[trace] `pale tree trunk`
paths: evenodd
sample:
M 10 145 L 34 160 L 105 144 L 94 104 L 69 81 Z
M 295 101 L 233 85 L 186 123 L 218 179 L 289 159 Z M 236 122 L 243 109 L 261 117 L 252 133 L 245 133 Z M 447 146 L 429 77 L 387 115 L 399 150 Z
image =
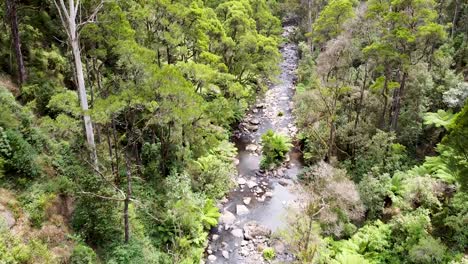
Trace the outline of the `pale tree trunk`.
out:
M 7 16 L 10 24 L 11 34 L 12 39 L 16 55 L 17 68 L 18 74 L 18 83 L 20 86 L 25 82 L 26 78 L 26 71 L 23 57 L 21 49 L 21 42 L 19 32 L 19 26 L 17 12 L 17 0 L 6 0 Z
M 89 108 L 88 104 L 86 91 L 83 71 L 83 67 L 81 59 L 81 52 L 79 43 L 78 30 L 76 21 L 79 4 L 79 0 L 68 0 L 68 9 L 66 6 L 64 0 L 56 0 L 55 4 L 58 10 L 64 27 L 67 33 L 70 45 L 71 46 L 74 59 L 76 77 L 78 89 L 78 93 L 81 109 L 83 112 L 83 117 L 87 142 L 89 149 L 91 152 L 91 158 L 95 167 L 97 168 L 98 162 L 93 127 L 92 120 L 88 113 Z

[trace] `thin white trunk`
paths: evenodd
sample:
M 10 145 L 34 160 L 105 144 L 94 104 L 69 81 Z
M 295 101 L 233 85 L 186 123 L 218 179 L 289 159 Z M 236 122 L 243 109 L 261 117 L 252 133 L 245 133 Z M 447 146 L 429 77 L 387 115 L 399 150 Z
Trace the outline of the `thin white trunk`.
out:
M 76 19 L 79 0 L 75 4 L 74 0 L 68 0 L 68 11 L 63 0 L 59 0 L 60 3 L 55 2 L 57 8 L 60 13 L 61 18 L 69 39 L 74 59 L 76 78 L 77 79 L 78 93 L 81 108 L 83 112 L 83 117 L 85 128 L 85 132 L 88 146 L 91 152 L 91 158 L 96 169 L 98 163 L 92 120 L 88 113 L 89 108 L 88 104 L 82 64 L 80 47 L 79 42 Z

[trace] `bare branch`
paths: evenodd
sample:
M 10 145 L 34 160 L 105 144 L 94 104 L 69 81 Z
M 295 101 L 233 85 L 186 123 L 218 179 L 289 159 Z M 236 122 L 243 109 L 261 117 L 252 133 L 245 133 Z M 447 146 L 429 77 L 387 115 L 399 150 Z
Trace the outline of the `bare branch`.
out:
M 69 17 L 66 10 L 61 8 L 58 4 L 57 1 L 58 0 L 54 0 L 54 3 L 56 7 L 60 17 L 62 23 L 64 27 L 66 33 L 69 38 L 71 39 L 71 36 L 68 29 L 68 23 L 66 19 L 65 21 L 64 14 L 67 19 L 69 18 Z M 61 4 L 63 4 L 63 0 L 59 0 L 61 1 Z
M 87 24 L 95 22 L 95 19 L 98 13 L 101 9 L 104 3 L 104 0 L 101 0 L 101 2 L 99 4 L 88 18 L 86 21 L 82 22 L 80 22 L 77 26 L 78 30 L 83 26 Z
M 107 200 L 119 201 L 123 201 L 126 199 L 124 198 L 112 197 L 104 196 L 97 194 L 89 192 L 82 191 L 78 192 L 81 194 L 88 195 L 99 198 Z
M 98 170 L 95 166 L 88 161 L 87 160 L 83 160 L 90 165 L 93 169 L 105 182 L 111 186 L 123 196 L 121 197 L 126 197 L 125 193 L 113 183 L 106 178 L 104 174 Z

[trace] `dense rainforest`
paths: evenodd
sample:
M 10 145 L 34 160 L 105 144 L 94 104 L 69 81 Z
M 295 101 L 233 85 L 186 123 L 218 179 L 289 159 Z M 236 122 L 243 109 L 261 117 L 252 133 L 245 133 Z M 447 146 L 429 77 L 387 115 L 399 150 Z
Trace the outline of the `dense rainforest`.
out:
M 0 4 L 0 263 L 230 263 L 467 263 L 468 257 L 468 3 L 463 0 L 174 0 L 3 0 Z M 265 183 L 246 181 L 239 175 L 239 146 L 233 138 L 245 127 L 261 136 L 250 156 L 262 156 L 257 173 L 265 178 L 282 173 L 294 158 L 290 150 L 300 153 L 301 170 L 289 185 L 298 195 L 298 205 L 287 211 L 287 224 L 272 235 L 278 243 L 270 245 L 269 232 L 257 233 L 265 246 L 255 245 L 262 258 L 235 259 L 235 252 L 255 240 L 244 228 L 240 244 L 215 256 L 209 244 L 217 239 L 221 224 L 234 235 L 236 228 L 226 224 L 226 210 L 222 208 L 233 190 L 257 189 Z M 287 128 L 295 133 L 259 129 L 259 121 L 251 115 L 262 111 L 276 118 L 295 116 Z M 267 91 L 288 80 L 295 97 L 287 102 L 288 111 L 269 111 L 268 102 L 290 100 Z M 298 66 L 293 68 L 280 67 L 283 60 Z M 293 81 L 284 79 L 283 71 L 296 76 Z M 236 213 L 250 205 L 250 197 Z M 267 105 L 258 101 L 265 96 Z M 267 199 L 278 193 L 270 191 Z

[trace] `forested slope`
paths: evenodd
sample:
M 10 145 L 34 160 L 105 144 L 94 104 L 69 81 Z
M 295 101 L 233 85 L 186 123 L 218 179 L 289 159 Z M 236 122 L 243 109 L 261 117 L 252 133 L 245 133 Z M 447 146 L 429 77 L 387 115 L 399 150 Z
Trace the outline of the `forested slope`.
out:
M 0 161 L 1 167 L 0 212 L 8 225 L 2 225 L 0 236 L 0 263 L 199 263 L 210 227 L 216 224 L 219 214 L 214 202 L 231 187 L 236 150 L 229 141 L 231 125 L 240 119 L 248 105 L 273 77 L 277 70 L 281 26 L 279 18 L 274 15 L 275 3 L 262 0 L 216 1 L 118 1 L 71 0 L 29 1 L 8 0 L 0 2 L 0 70 L 2 75 L 0 85 Z
M 199 263 L 203 260 L 209 230 L 216 225 L 220 215 L 217 203 L 234 185 L 237 150 L 231 142 L 231 131 L 258 97 L 276 80 L 282 41 L 296 41 L 300 47 L 295 100 L 286 107 L 293 106 L 299 135 L 292 139 L 300 149 L 306 166 L 298 178 L 304 189 L 305 210 L 292 214 L 289 227 L 280 239 L 285 242 L 285 250 L 299 263 L 465 263 L 468 241 L 468 82 L 468 4 L 462 0 L 368 0 L 289 0 L 218 0 L 4 0 L 0 5 L 0 263 Z M 270 132 L 262 137 L 263 167 L 282 165 L 290 146 L 289 139 Z M 281 39 L 281 19 L 299 27 L 290 40 Z M 261 254 L 266 262 L 275 257 L 274 249 L 269 248 Z
M 306 212 L 298 214 L 292 230 L 291 244 L 301 263 L 465 263 L 468 243 L 468 204 L 466 184 L 468 177 L 468 158 L 467 109 L 468 7 L 464 1 L 373 1 L 332 0 L 328 1 L 297 1 L 289 6 L 291 12 L 297 14 L 301 29 L 296 35 L 296 41 L 300 42 L 301 50 L 295 111 L 300 129 L 299 137 L 306 162 L 311 166 L 302 173 L 302 182 L 307 186 L 308 206 Z

